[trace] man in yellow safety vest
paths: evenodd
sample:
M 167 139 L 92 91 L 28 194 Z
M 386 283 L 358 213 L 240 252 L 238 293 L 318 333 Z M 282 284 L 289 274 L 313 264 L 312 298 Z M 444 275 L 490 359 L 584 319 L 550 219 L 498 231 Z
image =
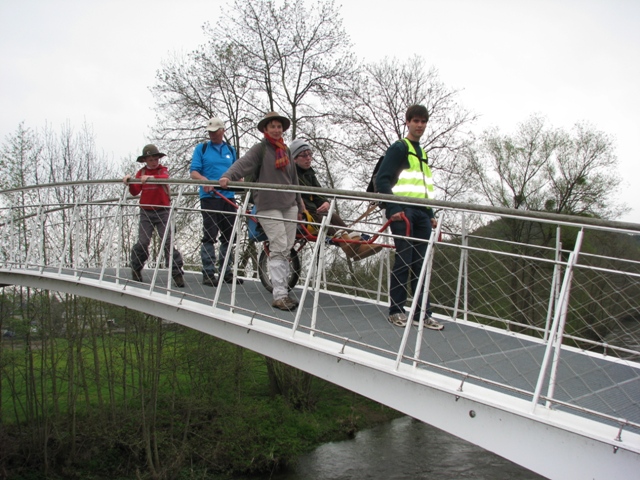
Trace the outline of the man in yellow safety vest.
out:
M 394 241 L 396 247 L 394 264 L 391 272 L 389 322 L 396 326 L 404 327 L 409 322 L 404 308 L 408 294 L 408 283 L 410 283 L 417 305 L 414 316 L 410 321 L 415 325 L 419 324 L 422 300 L 422 294 L 416 295 L 416 289 L 419 275 L 427 248 L 427 241 L 431 237 L 432 228 L 438 226 L 431 207 L 407 204 L 401 201 L 397 203 L 387 202 L 385 208 L 387 218 L 391 220 L 390 229 L 395 236 Z M 376 191 L 380 193 L 392 194 L 400 197 L 429 199 L 434 197 L 434 190 L 431 172 L 427 160 L 427 155 L 420 145 L 420 139 L 425 131 L 429 116 L 427 109 L 422 105 L 412 105 L 407 109 L 406 116 L 407 137 L 391 145 L 387 150 L 376 177 Z M 423 327 L 435 330 L 441 330 L 445 327 L 432 318 L 428 297 Z M 402 238 L 407 236 L 405 219 L 409 222 L 410 230 L 408 236 L 423 240 L 419 241 Z

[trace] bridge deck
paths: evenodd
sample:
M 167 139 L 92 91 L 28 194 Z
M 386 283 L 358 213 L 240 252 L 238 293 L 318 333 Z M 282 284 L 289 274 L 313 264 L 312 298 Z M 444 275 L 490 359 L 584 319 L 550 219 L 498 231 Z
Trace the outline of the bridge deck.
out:
M 523 398 L 531 399 L 539 373 L 545 347 L 543 343 L 531 337 L 442 316 L 436 314 L 437 319 L 446 325 L 443 331 L 424 330 L 418 368 L 436 368 L 447 374 L 466 382 L 483 382 L 484 386 Z M 636 398 L 640 398 L 640 370 L 635 363 L 588 353 L 563 347 L 561 365 L 558 371 L 555 399 L 625 421 L 640 423 L 640 410 L 635 407 Z M 374 350 L 379 354 L 394 358 L 400 346 L 404 329 L 393 326 L 386 321 L 387 304 L 344 295 L 321 292 L 318 301 L 315 334 L 343 343 L 347 340 L 351 347 Z M 235 297 L 235 312 L 283 325 L 293 325 L 296 312 L 286 312 L 271 307 L 271 295 L 257 280 L 245 279 L 244 284 L 237 286 Z M 202 285 L 200 273 L 185 272 L 186 288 L 171 290 L 172 294 L 182 296 L 185 302 L 212 303 L 217 288 Z M 305 332 L 311 330 L 314 299 L 310 292 L 301 306 L 300 329 Z M 231 285 L 222 283 L 217 307 L 230 310 L 231 296 Z M 412 327 L 405 354 L 411 358 L 415 358 L 416 327 Z M 167 280 L 166 271 L 159 271 L 156 281 L 156 291 L 166 292 Z M 115 282 L 115 270 L 107 270 L 104 281 Z M 98 278 L 96 271 L 85 271 L 84 278 Z M 151 272 L 145 272 L 145 284 L 149 283 Z M 128 285 L 143 286 L 129 280 Z M 296 288 L 294 294 L 300 296 L 301 290 Z M 566 407 L 555 405 L 559 410 Z

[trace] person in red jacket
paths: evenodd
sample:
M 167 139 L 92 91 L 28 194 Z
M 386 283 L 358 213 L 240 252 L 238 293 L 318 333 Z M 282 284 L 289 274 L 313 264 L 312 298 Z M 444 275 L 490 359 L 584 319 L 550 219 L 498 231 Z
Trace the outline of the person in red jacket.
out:
M 168 185 L 147 182 L 150 178 L 163 179 L 169 179 L 168 169 L 159 163 L 161 158 L 167 155 L 160 153 L 156 145 L 151 144 L 144 146 L 142 155 L 137 158 L 137 162 L 146 163 L 146 166 L 142 168 L 136 173 L 135 178 L 140 179 L 140 183 L 129 183 L 132 175 L 127 175 L 123 178 L 123 182 L 128 185 L 130 194 L 134 196 L 140 195 L 140 208 L 139 237 L 131 252 L 131 260 L 132 280 L 142 282 L 142 270 L 149 256 L 149 247 L 154 229 L 156 230 L 160 239 L 164 237 L 166 231 L 167 237 L 164 246 L 165 261 L 168 267 L 171 242 L 171 229 L 167 230 L 170 211 L 170 198 Z M 183 257 L 175 247 L 173 251 L 172 276 L 176 286 L 183 288 L 185 284 L 183 274 Z

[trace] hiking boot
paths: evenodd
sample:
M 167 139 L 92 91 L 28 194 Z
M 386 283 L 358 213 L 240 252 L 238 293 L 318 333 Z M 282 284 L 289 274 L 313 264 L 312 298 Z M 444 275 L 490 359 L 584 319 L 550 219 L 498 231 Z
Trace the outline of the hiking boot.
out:
M 395 326 L 402 327 L 406 326 L 407 322 L 407 318 L 406 314 L 402 313 L 397 313 L 390 315 L 388 318 L 389 323 L 390 323 Z
M 359 241 L 361 237 L 359 233 L 355 232 L 348 233 L 342 230 L 340 230 L 334 235 L 334 239 L 339 239 L 343 241 L 336 242 L 345 253 L 348 258 L 352 258 L 356 256 L 360 245 L 356 243 L 352 243 L 352 241 Z
M 207 275 L 203 275 L 203 285 L 212 287 L 217 286 L 218 282 L 218 280 L 215 276 L 213 277 Z
M 184 278 L 182 274 L 177 274 L 172 277 L 174 281 L 176 286 L 179 288 L 183 288 L 185 287 L 185 283 Z
M 131 272 L 132 280 L 138 282 L 143 282 L 142 271 L 142 269 L 138 270 L 132 269 Z
M 290 311 L 295 310 L 298 305 L 298 304 L 293 301 L 288 297 L 283 297 L 285 298 L 278 299 L 273 301 L 272 306 L 273 307 L 282 310 L 286 311 Z
M 385 247 L 381 244 L 372 243 L 370 244 L 365 243 L 357 245 L 357 248 L 353 257 L 354 260 L 360 260 L 376 254 L 381 251 Z
M 439 323 L 432 317 L 428 315 L 426 315 L 424 321 L 424 328 L 426 328 L 434 330 L 440 330 L 444 329 L 444 325 Z M 412 323 L 415 326 L 419 326 L 419 320 L 415 319 L 414 319 Z

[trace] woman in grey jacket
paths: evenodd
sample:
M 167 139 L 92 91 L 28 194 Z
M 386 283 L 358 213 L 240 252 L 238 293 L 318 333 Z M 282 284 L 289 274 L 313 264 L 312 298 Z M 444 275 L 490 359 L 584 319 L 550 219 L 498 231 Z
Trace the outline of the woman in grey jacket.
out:
M 302 212 L 306 209 L 299 193 L 280 191 L 254 191 L 253 196 L 257 214 L 268 218 L 261 218 L 260 222 L 269 240 L 269 268 L 273 290 L 273 307 L 283 310 L 294 310 L 299 304 L 289 296 L 287 281 L 289 274 L 289 253 L 294 244 L 297 224 L 293 221 L 302 219 Z M 298 179 L 294 162 L 290 158 L 290 152 L 283 139 L 283 134 L 290 126 L 290 120 L 274 112 L 269 112 L 257 125 L 258 130 L 264 134 L 264 139 L 253 146 L 224 173 L 219 180 L 221 188 L 227 188 L 229 181 L 238 181 L 244 177 L 258 172 L 255 182 L 283 185 L 298 185 Z

